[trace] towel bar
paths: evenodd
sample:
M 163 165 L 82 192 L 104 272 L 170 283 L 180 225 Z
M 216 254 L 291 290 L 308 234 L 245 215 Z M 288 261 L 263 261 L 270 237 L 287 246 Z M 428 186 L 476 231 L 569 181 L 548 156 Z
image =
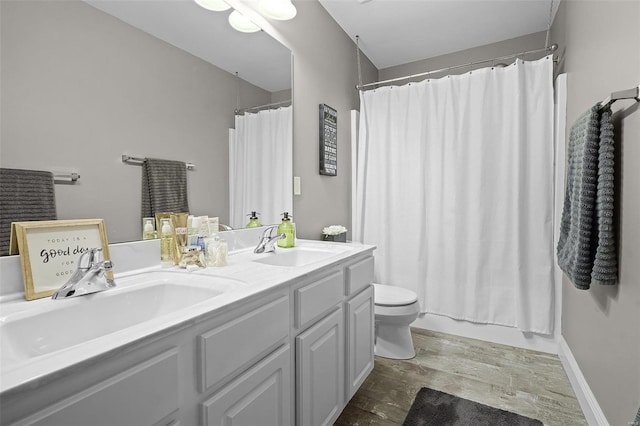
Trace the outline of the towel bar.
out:
M 123 154 L 122 157 L 122 162 L 125 163 L 135 165 L 141 165 L 143 164 L 145 160 L 144 158 L 136 157 L 131 156 Z M 186 163 L 186 166 L 187 170 L 194 170 L 195 168 L 195 164 L 191 163 Z
M 635 99 L 638 103 L 640 100 L 640 84 L 639 86 L 624 90 L 611 93 L 611 95 L 604 99 L 600 104 L 601 105 L 599 109 L 601 110 L 609 106 L 618 100 L 631 99 Z
M 54 183 L 74 183 L 80 179 L 80 175 L 79 174 L 75 172 L 63 173 L 53 172 L 54 179 Z

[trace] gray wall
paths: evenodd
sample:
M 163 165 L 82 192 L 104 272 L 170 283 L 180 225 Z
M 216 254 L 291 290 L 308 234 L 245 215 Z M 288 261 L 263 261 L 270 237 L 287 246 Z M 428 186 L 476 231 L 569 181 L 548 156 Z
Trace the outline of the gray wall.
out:
M 288 90 L 284 90 L 276 92 L 272 92 L 270 102 L 274 103 L 278 102 L 291 101 L 292 91 L 291 89 L 286 89 Z
M 323 226 L 338 224 L 350 227 L 351 220 L 350 211 L 351 158 L 350 145 L 350 109 L 359 109 L 359 99 L 355 86 L 358 81 L 355 44 L 334 21 L 317 0 L 294 1 L 298 11 L 294 20 L 272 23 L 292 50 L 294 58 L 293 99 L 294 176 L 301 176 L 301 195 L 294 197 L 294 221 L 297 227 L 297 235 L 302 238 L 319 239 Z M 319 176 L 319 138 L 318 107 L 322 102 L 338 110 L 338 175 L 334 177 Z M 377 79 L 377 69 L 363 56 L 363 68 L 364 82 Z
M 233 110 L 222 110 L 214 100 L 222 98 L 235 105 L 235 77 L 170 45 L 156 39 L 80 2 L 48 2 L 45 8 L 41 3 L 2 0 L 2 166 L 41 169 L 78 169 L 83 177 L 78 185 L 56 187 L 60 218 L 101 216 L 106 218 L 110 241 L 123 241 L 139 234 L 139 223 L 129 218 L 139 216 L 140 168 L 120 163 L 121 153 L 177 159 L 197 163 L 198 171 L 189 173 L 190 207 L 197 214 L 217 214 L 224 221 L 228 214 L 228 144 L 227 129 L 233 125 Z M 294 52 L 294 175 L 301 177 L 302 195 L 294 197 L 294 213 L 299 237 L 318 239 L 323 226 L 334 224 L 350 225 L 350 179 L 351 167 L 349 110 L 358 108 L 355 45 L 317 1 L 296 1 L 298 13 L 294 20 L 273 23 Z M 321 102 L 338 109 L 338 177 L 326 177 L 318 174 L 318 106 Z M 261 105 L 270 101 L 270 94 L 255 92 L 248 86 L 242 90 L 243 104 Z M 377 69 L 363 56 L 364 81 L 377 80 Z M 89 202 L 72 208 L 69 200 L 78 197 Z
M 451 66 L 455 66 L 525 51 L 544 48 L 546 32 L 540 32 L 531 34 L 482 46 L 405 64 L 379 70 L 380 80 L 384 80 L 440 69 Z M 432 74 L 433 79 L 447 75 L 464 73 L 474 69 L 490 66 L 492 62 L 486 62 L 473 67 L 464 67 L 442 73 Z M 526 60 L 532 60 L 545 56 L 544 52 L 539 54 L 530 54 L 525 57 Z M 515 59 L 511 58 L 500 62 L 507 64 L 513 63 Z M 396 84 L 404 84 L 412 80 L 403 80 Z M 424 80 L 425 76 L 413 80 L 419 81 Z
M 82 177 L 76 185 L 55 185 L 60 219 L 96 217 L 105 217 L 109 242 L 137 239 L 141 236 L 140 212 L 141 167 L 122 164 L 121 154 L 195 162 L 197 169 L 188 173 L 190 210 L 195 214 L 219 215 L 223 224 L 228 218 L 228 129 L 234 125 L 234 110 L 236 103 L 236 77 L 79 1 L 11 1 L 1 0 L 1 16 L 1 166 L 45 170 L 78 170 Z M 241 82 L 241 105 L 261 105 L 269 102 L 272 94 L 247 83 Z
M 606 287 L 595 284 L 587 291 L 578 290 L 565 278 L 563 285 L 563 304 L 562 333 L 610 425 L 629 425 L 640 405 L 640 147 L 640 106 L 629 101 L 619 101 L 614 107 L 617 159 L 617 224 L 619 255 L 619 282 L 616 286 Z M 562 43 L 566 49 L 564 68 L 568 75 L 568 95 L 567 122 L 569 126 L 583 112 L 615 91 L 640 85 L 640 1 L 582 1 L 564 0 L 561 4 L 553 26 L 553 40 Z

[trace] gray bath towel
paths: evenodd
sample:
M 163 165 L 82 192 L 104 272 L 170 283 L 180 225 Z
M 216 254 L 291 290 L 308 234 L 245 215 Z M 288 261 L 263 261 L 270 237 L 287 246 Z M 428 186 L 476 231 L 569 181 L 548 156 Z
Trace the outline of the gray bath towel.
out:
M 0 255 L 8 255 L 11 223 L 21 221 L 52 220 L 57 219 L 53 173 L 46 171 L 40 171 L 17 169 L 0 168 Z
M 601 112 L 598 164 L 598 180 L 596 197 L 597 237 L 595 260 L 591 276 L 593 282 L 606 285 L 612 285 L 616 283 L 617 277 L 617 254 L 614 229 L 614 129 L 611 110 L 608 108 Z
M 605 284 L 614 284 L 617 276 L 617 258 L 614 238 L 613 221 L 613 181 L 614 171 L 613 148 L 613 127 L 611 121 L 611 111 L 607 108 L 600 117 L 598 104 L 579 117 L 571 128 L 568 152 L 568 169 L 560 233 L 557 249 L 558 264 L 578 289 L 589 289 L 592 280 Z
M 159 212 L 189 212 L 187 196 L 187 171 L 185 162 L 155 159 L 145 159 L 142 171 L 142 217 L 152 217 Z

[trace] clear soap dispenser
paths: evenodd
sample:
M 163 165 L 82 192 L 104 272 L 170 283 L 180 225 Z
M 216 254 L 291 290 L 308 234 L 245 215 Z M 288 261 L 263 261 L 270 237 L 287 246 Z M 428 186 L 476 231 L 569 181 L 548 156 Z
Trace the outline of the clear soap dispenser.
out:
M 246 228 L 248 228 L 261 227 L 262 225 L 259 221 L 258 217 L 259 213 L 252 211 L 250 215 L 249 214 L 250 218 L 248 224 L 247 223 Z
M 173 266 L 174 262 L 174 258 L 173 254 L 174 246 L 173 233 L 171 227 L 171 219 L 162 219 L 162 223 L 160 235 L 161 241 L 161 265 L 164 267 L 168 267 Z
M 153 223 L 154 218 L 146 218 L 144 219 L 143 232 L 143 240 L 147 240 L 156 238 L 155 237 L 155 231 Z
M 291 222 L 291 217 L 288 212 L 284 212 L 282 221 L 278 228 L 278 234 L 285 234 L 286 237 L 284 239 L 280 239 L 277 243 L 278 247 L 286 248 L 290 248 L 295 246 L 295 224 Z

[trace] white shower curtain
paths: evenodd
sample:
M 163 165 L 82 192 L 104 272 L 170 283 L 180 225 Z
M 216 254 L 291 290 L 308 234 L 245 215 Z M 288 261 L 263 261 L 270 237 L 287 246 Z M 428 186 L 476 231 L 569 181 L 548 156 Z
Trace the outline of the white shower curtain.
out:
M 376 280 L 381 283 L 405 287 L 417 292 L 421 311 L 479 323 L 490 323 L 516 327 L 523 331 L 551 334 L 553 326 L 553 245 L 552 240 L 553 166 L 553 111 L 552 60 L 550 56 L 534 62 L 517 62 L 505 68 L 487 68 L 470 73 L 395 87 L 387 87 L 361 93 L 355 239 L 376 245 Z
M 280 222 L 280 214 L 285 211 L 292 212 L 293 203 L 292 196 L 292 107 L 281 108 L 261 111 L 254 114 L 237 115 L 235 121 L 235 130 L 230 128 L 229 155 L 230 224 L 234 228 L 243 228 L 248 221 L 247 214 L 256 211 L 261 213 L 260 219 L 263 224 L 274 224 Z

